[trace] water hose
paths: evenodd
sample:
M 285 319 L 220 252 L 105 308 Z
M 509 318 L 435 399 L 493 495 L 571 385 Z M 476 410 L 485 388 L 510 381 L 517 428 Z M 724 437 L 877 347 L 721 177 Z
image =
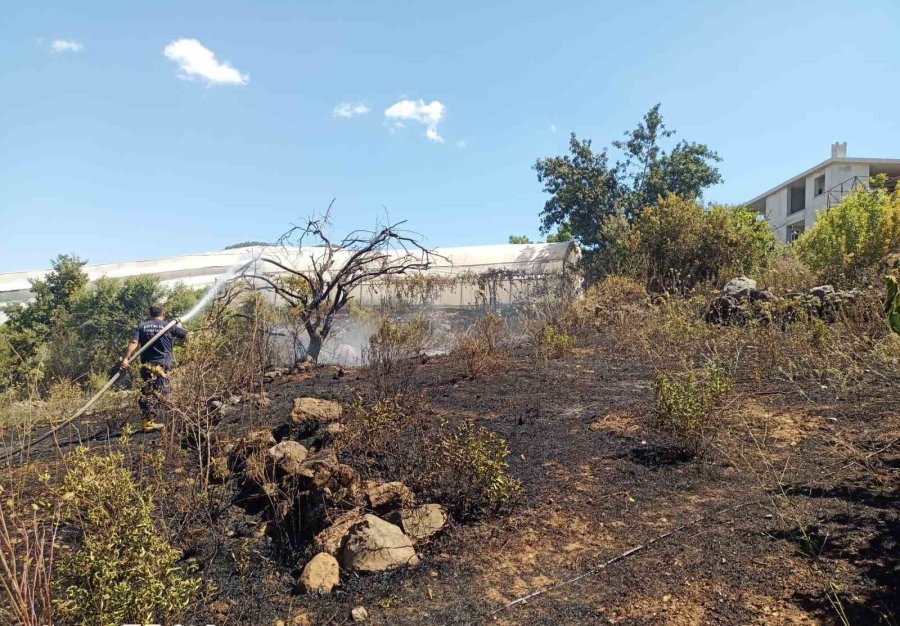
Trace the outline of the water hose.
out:
M 60 430 L 81 416 L 109 390 L 122 375 L 121 369 L 111 376 L 104 386 L 91 397 L 78 411 L 43 435 L 14 450 L 0 454 L 0 461 L 4 461 L 15 455 L 20 454 L 27 448 L 42 442 L 56 434 Z M 218 292 L 220 288 L 226 284 L 239 273 L 243 271 L 256 262 L 255 258 L 249 261 L 241 262 L 231 268 L 224 274 L 224 280 L 216 279 L 208 291 L 194 306 L 191 310 L 183 315 L 181 319 L 187 321 L 199 312 Z M 161 337 L 178 323 L 180 319 L 176 318 L 171 321 L 129 358 L 133 361 Z
M 21 453 L 27 448 L 42 442 L 56 434 L 60 430 L 84 414 L 101 397 L 109 390 L 122 375 L 122 371 L 120 370 L 110 377 L 106 384 L 79 409 L 71 416 L 56 426 L 46 433 L 15 450 L 3 453 L 0 457 L 0 461 L 4 461 L 11 457 Z M 169 322 L 134 354 L 130 360 L 134 360 L 161 337 L 178 323 L 179 319 L 175 319 Z

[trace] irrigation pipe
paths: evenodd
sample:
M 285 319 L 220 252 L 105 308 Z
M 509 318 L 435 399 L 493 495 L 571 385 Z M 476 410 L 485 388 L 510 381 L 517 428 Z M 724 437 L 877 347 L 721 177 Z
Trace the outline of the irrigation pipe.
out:
M 752 504 L 760 502 L 760 500 L 751 500 L 707 514 L 701 514 L 692 520 L 655 537 L 642 544 L 637 545 L 580 574 L 550 586 L 536 590 L 530 593 L 510 601 L 488 614 L 489 617 L 493 617 L 505 610 L 516 605 L 524 603 L 533 598 L 576 582 L 597 573 L 615 563 L 641 551 L 671 536 L 713 516 L 739 509 Z
M 56 426 L 46 433 L 15 450 L 0 455 L 0 461 L 4 461 L 11 457 L 23 452 L 28 448 L 42 442 L 56 434 L 60 430 L 81 416 L 109 390 L 121 376 L 121 370 L 114 374 L 98 392 L 93 396 L 77 411 L 71 416 Z M 179 319 L 174 319 L 156 334 L 136 352 L 132 355 L 131 360 L 135 359 L 161 337 L 178 323 Z

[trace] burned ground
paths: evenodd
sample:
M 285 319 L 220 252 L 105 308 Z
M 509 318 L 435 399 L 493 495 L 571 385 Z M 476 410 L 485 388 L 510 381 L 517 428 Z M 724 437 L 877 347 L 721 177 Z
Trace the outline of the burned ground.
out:
M 428 399 L 423 409 L 431 419 L 461 420 L 472 417 L 508 440 L 510 472 L 524 483 L 526 494 L 521 505 L 508 516 L 475 524 L 456 524 L 423 550 L 423 562 L 416 568 L 368 577 L 350 576 L 333 596 L 314 599 L 293 594 L 294 571 L 266 558 L 264 545 L 250 547 L 248 572 L 238 574 L 235 553 L 242 540 L 228 540 L 206 570 L 220 588 L 218 613 L 197 612 L 196 617 L 220 623 L 259 623 L 289 616 L 296 609 L 307 610 L 315 623 L 344 623 L 351 606 L 366 605 L 372 623 L 641 624 L 789 624 L 842 623 L 825 590 L 834 590 L 851 624 L 894 624 L 898 610 L 897 485 L 884 477 L 895 475 L 898 457 L 884 454 L 897 430 L 886 381 L 882 396 L 838 402 L 805 398 L 793 386 L 745 382 L 727 413 L 716 444 L 699 463 L 668 454 L 665 440 L 647 428 L 645 418 L 653 402 L 651 369 L 616 353 L 615 345 L 598 342 L 541 368 L 513 355 L 480 379 L 469 380 L 453 357 L 434 357 L 415 370 L 415 385 Z M 338 377 L 335 368 L 322 368 L 306 380 L 271 385 L 271 426 L 283 420 L 294 397 L 307 395 L 349 402 L 365 389 L 364 373 L 352 371 Z M 677 528 L 672 535 L 593 574 L 589 572 L 607 560 Z M 504 609 L 505 603 L 586 573 L 585 577 Z
M 895 624 L 898 611 L 898 511 L 896 434 L 900 424 L 890 397 L 895 380 L 873 379 L 839 400 L 819 385 L 800 386 L 738 374 L 735 394 L 723 414 L 717 438 L 700 460 L 688 460 L 673 452 L 666 438 L 647 426 L 653 402 L 653 368 L 641 359 L 620 352 L 614 337 L 595 336 L 562 358 L 540 365 L 515 350 L 476 380 L 467 379 L 464 366 L 453 356 L 432 357 L 414 369 L 412 387 L 425 398 L 420 409 L 429 420 L 459 421 L 471 418 L 507 439 L 510 473 L 523 482 L 525 496 L 510 514 L 472 523 L 454 523 L 422 550 L 419 566 L 376 575 L 344 575 L 341 587 L 328 597 L 297 594 L 296 577 L 312 550 L 290 555 L 276 554 L 253 516 L 230 503 L 234 494 L 228 483 L 219 487 L 222 504 L 215 521 L 218 535 L 194 520 L 179 518 L 170 531 L 207 582 L 205 593 L 185 617 L 185 623 L 262 624 L 306 613 L 314 624 L 347 623 L 351 607 L 365 605 L 372 624 L 833 624 L 842 623 L 841 613 L 850 624 Z M 237 437 L 253 426 L 277 427 L 287 419 L 294 397 L 309 396 L 349 403 L 370 391 L 365 371 L 328 366 L 300 376 L 282 378 L 266 386 L 270 407 L 231 415 L 218 426 L 223 436 Z M 129 446 L 151 450 L 164 444 L 157 436 L 133 435 Z M 660 540 L 602 569 L 602 563 L 662 536 Z M 176 467 L 170 479 L 190 490 L 189 477 Z M 510 607 L 506 604 L 542 589 L 547 591 Z M 81 433 L 93 432 L 98 422 L 81 425 Z M 98 447 L 116 444 L 95 440 L 88 444 Z

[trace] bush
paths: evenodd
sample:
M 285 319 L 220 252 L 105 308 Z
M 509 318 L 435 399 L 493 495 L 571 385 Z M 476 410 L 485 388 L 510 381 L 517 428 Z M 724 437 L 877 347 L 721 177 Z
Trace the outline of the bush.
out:
M 105 373 L 122 353 L 124 344 L 136 325 L 147 316 L 149 305 L 164 300 L 173 314 L 181 313 L 198 299 L 198 291 L 178 285 L 171 289 L 163 288 L 156 277 L 140 276 L 123 279 L 102 278 L 89 285 L 80 259 L 63 255 L 57 258 L 45 279 L 32 282 L 32 289 L 35 294 L 35 302 L 27 307 L 15 304 L 6 309 L 9 319 L 0 338 L 0 389 L 27 385 L 29 393 L 44 392 L 51 383 L 61 380 L 88 379 L 90 374 Z
M 506 510 L 517 502 L 522 492 L 521 482 L 507 475 L 506 458 L 509 452 L 506 443 L 498 434 L 476 425 L 470 420 L 450 430 L 444 425 L 438 439 L 427 480 L 432 493 L 449 507 L 459 518 L 473 518 Z
M 893 252 L 900 251 L 900 192 L 888 193 L 876 178 L 870 190 L 859 189 L 818 217 L 813 227 L 795 242 L 798 254 L 823 281 L 845 284 L 874 277 L 876 272 L 882 269 L 887 257 Z
M 406 322 L 396 322 L 386 317 L 369 338 L 365 358 L 366 364 L 377 393 L 379 397 L 388 397 L 404 391 L 408 387 L 410 379 L 408 370 L 414 359 L 422 354 L 432 331 L 431 323 L 423 317 L 417 316 Z
M 477 518 L 501 512 L 516 503 L 521 492 L 521 484 L 507 474 L 506 458 L 508 451 L 505 441 L 492 431 L 476 426 L 470 421 L 454 426 L 430 419 L 417 397 L 397 396 L 365 405 L 360 398 L 348 409 L 348 431 L 336 441 L 340 458 L 358 470 L 363 478 L 402 482 L 427 501 L 439 501 L 460 518 Z
M 775 239 L 766 222 L 759 219 L 756 213 L 741 207 L 715 206 L 705 209 L 695 201 L 669 195 L 659 199 L 657 204 L 646 207 L 635 222 L 628 244 L 630 254 L 643 258 L 645 263 L 644 276 L 649 287 L 656 290 L 678 290 L 685 291 L 702 282 L 718 279 L 722 273 L 743 274 L 767 265 L 770 256 L 775 247 Z
M 464 335 L 459 341 L 457 347 L 457 353 L 461 355 L 465 363 L 469 377 L 473 379 L 498 360 L 506 346 L 506 326 L 502 318 L 490 311 L 476 320 L 466 331 Z
M 655 398 L 654 425 L 660 430 L 674 437 L 676 447 L 691 456 L 699 455 L 709 442 L 715 425 L 712 421 L 715 413 L 731 390 L 732 382 L 720 367 L 710 363 L 700 379 L 693 370 L 674 376 L 658 373 L 654 385 Z
M 535 334 L 534 340 L 535 346 L 536 356 L 538 360 L 545 361 L 552 359 L 559 358 L 575 345 L 576 341 L 575 337 L 560 330 L 554 325 L 544 323 Z
M 199 587 L 199 579 L 186 577 L 177 564 L 181 553 L 169 545 L 153 522 L 154 506 L 149 494 L 138 487 L 124 464 L 124 455 L 90 456 L 85 448 L 80 448 L 68 458 L 69 466 L 64 480 L 62 500 L 67 504 L 65 514 L 67 521 L 80 530 L 80 540 L 76 548 L 61 559 L 58 568 L 56 612 L 66 623 L 105 626 L 109 624 L 161 622 L 174 616 L 184 609 Z

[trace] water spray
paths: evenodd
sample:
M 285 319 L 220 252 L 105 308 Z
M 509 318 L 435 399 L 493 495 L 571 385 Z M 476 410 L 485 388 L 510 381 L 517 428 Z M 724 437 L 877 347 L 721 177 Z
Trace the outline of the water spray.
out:
M 195 316 L 213 300 L 223 287 L 244 271 L 248 267 L 256 262 L 255 258 L 237 264 L 215 279 L 213 284 L 195 305 L 187 312 L 180 317 L 175 318 L 169 322 L 146 343 L 132 355 L 131 360 L 135 360 L 156 341 L 180 322 L 187 322 Z M 119 368 L 108 380 L 104 386 L 71 416 L 44 434 L 17 449 L 0 454 L 0 462 L 18 454 L 22 453 L 28 447 L 33 446 L 44 441 L 81 416 L 103 396 L 122 376 L 123 370 Z

